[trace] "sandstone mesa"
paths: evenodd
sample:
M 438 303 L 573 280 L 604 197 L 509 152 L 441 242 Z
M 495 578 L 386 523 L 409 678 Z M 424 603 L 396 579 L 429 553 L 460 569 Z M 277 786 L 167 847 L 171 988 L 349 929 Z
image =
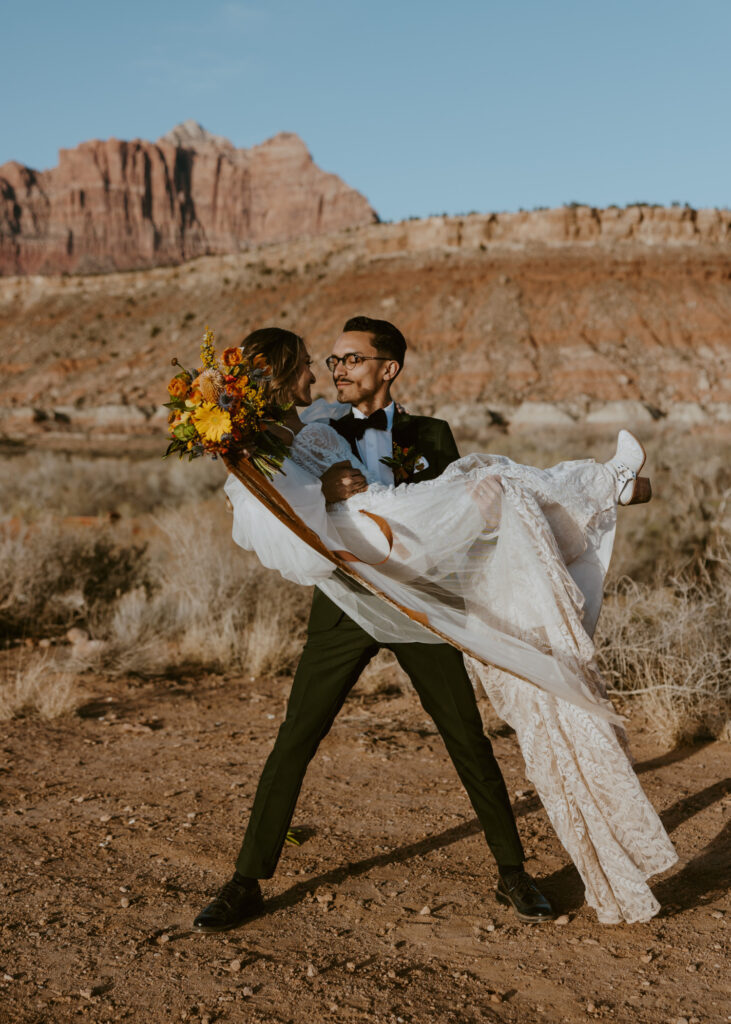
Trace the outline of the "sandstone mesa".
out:
M 365 198 L 335 175 L 318 169 L 300 137 L 284 132 L 251 149 L 237 149 L 225 138 L 211 134 L 194 122 L 188 120 L 155 142 L 110 140 L 85 142 L 72 149 L 60 149 L 58 167 L 40 172 L 12 161 L 0 166 L 0 274 L 95 273 L 176 264 L 198 256 L 236 252 L 264 242 L 278 242 L 375 222 L 377 217 Z
M 272 322 L 303 332 L 316 359 L 319 393 L 329 393 L 322 361 L 346 318 L 359 312 L 398 322 L 409 340 L 408 372 L 399 383 L 399 395 L 413 410 L 443 414 L 464 434 L 509 426 L 511 431 L 575 427 L 608 430 L 620 419 L 646 429 L 650 420 L 695 429 L 710 423 L 728 427 L 731 403 L 731 211 L 638 205 L 600 210 L 574 203 L 559 209 L 433 217 L 382 224 L 362 196 L 317 168 L 297 136 L 279 136 L 246 152 L 188 121 L 156 143 L 88 143 L 63 153 L 60 167 L 41 176 L 14 163 L 0 169 L 0 366 L 4 380 L 0 434 L 79 429 L 98 432 L 160 429 L 154 411 L 162 399 L 171 355 L 195 357 L 205 323 L 215 328 L 219 345 L 238 343 L 249 330 Z M 79 217 L 73 244 L 49 224 L 48 195 L 32 182 L 57 175 L 62 166 L 69 177 L 66 191 L 56 189 L 56 206 Z M 58 259 L 63 273 L 50 273 Z

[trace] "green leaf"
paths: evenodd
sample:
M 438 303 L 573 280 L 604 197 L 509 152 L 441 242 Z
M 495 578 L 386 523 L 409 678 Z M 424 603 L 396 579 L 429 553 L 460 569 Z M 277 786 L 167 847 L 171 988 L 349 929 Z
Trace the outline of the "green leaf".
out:
M 173 398 L 168 402 L 163 404 L 163 406 L 174 410 L 185 411 L 186 408 L 185 399 L 181 398 Z
M 197 434 L 195 427 L 189 423 L 184 424 L 180 424 L 174 428 L 173 433 L 174 437 L 182 441 L 193 440 Z
M 169 444 L 162 458 L 167 458 L 171 454 L 176 451 L 177 451 L 182 447 L 184 447 L 183 443 L 175 437 Z

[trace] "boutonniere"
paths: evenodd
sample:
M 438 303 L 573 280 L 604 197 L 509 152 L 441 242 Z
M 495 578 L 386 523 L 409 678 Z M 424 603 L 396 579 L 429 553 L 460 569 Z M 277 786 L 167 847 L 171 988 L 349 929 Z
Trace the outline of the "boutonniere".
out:
M 392 457 L 383 457 L 378 461 L 392 469 L 395 483 L 407 482 L 413 475 L 427 469 L 429 464 L 426 458 L 418 452 L 415 446 L 401 446 L 393 442 Z

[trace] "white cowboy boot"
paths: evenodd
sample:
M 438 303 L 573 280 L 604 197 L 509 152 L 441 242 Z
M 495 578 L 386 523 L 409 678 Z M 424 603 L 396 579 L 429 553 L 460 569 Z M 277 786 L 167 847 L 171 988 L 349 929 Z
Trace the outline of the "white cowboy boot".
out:
M 617 448 L 615 454 L 605 465 L 616 474 L 618 486 L 618 502 L 624 506 L 649 501 L 651 496 L 651 488 L 649 478 L 638 476 L 646 460 L 646 453 L 640 442 L 627 430 L 619 430 L 617 442 Z

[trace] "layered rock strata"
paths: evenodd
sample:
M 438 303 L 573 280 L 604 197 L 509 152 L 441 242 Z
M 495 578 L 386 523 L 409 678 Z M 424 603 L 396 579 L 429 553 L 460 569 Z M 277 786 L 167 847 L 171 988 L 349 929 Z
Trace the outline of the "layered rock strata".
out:
M 172 355 L 194 362 L 205 324 L 215 329 L 220 345 L 236 344 L 252 329 L 274 323 L 303 333 L 314 355 L 320 393 L 329 394 L 329 377 L 322 362 L 347 318 L 360 312 L 396 321 L 410 342 L 406 368 L 398 383 L 398 396 L 415 411 L 434 412 L 448 404 L 461 409 L 453 417 L 500 428 L 499 416 L 509 421 L 511 431 L 584 423 L 593 430 L 602 420 L 628 416 L 641 427 L 657 416 L 656 423 L 719 424 L 731 401 L 731 249 L 722 230 L 728 211 L 715 211 L 715 242 L 678 234 L 688 211 L 672 208 L 651 213 L 669 238 L 661 243 L 660 232 L 641 238 L 516 242 L 485 239 L 496 223 L 486 215 L 373 225 L 292 241 L 262 245 L 241 253 L 200 258 L 181 266 L 90 276 L 19 276 L 0 279 L 0 406 L 66 412 L 79 425 L 86 409 L 126 405 L 153 408 L 164 396 Z M 537 215 L 512 214 L 518 227 Z M 96 433 L 107 429 L 101 421 L 90 428 Z
M 375 222 L 377 217 L 365 198 L 335 175 L 322 171 L 314 163 L 304 143 L 295 134 L 282 133 L 251 149 L 236 149 L 228 140 L 212 135 L 190 121 L 153 143 L 145 141 L 92 141 L 60 151 L 58 167 L 40 172 L 13 161 L 0 166 L 0 274 L 92 273 L 176 264 L 200 255 L 238 252 L 263 242 L 280 242 Z

